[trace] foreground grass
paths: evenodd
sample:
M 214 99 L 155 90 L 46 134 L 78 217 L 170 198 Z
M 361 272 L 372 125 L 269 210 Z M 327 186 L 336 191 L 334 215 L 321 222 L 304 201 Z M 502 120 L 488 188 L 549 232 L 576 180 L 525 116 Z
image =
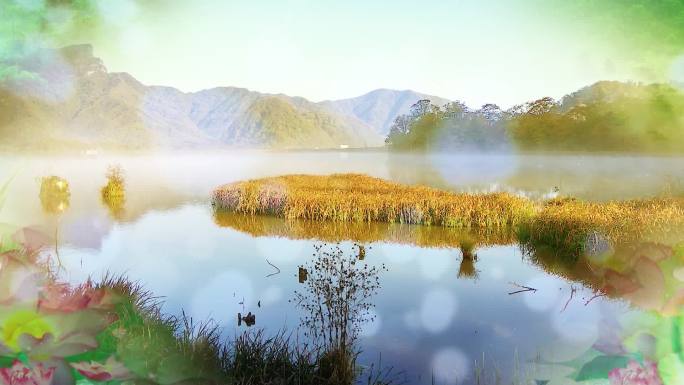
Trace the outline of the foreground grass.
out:
M 330 176 L 292 175 L 234 183 L 219 187 L 213 194 L 213 207 L 248 214 L 268 214 L 293 219 L 325 220 L 343 222 L 383 222 L 442 226 L 458 228 L 493 228 L 514 226 L 523 222 L 535 211 L 532 201 L 505 193 L 479 194 L 459 194 L 423 186 L 408 186 L 358 174 L 335 174 Z
M 355 364 L 356 353 L 344 354 L 321 346 L 303 343 L 284 330 L 268 336 L 260 329 L 244 332 L 233 339 L 226 340 L 222 337 L 220 328 L 212 322 L 195 323 L 184 314 L 180 317 L 168 316 L 161 311 L 161 302 L 138 284 L 123 277 L 105 276 L 97 286 L 117 294 L 116 318 L 107 331 L 98 337 L 100 344 L 96 358 L 116 354 L 137 380 L 136 384 L 186 384 L 211 385 L 236 384 L 240 385 L 277 384 L 307 385 L 312 384 L 350 385 L 354 383 L 366 383 L 370 385 L 390 384 L 394 382 L 394 373 L 371 367 L 368 371 L 362 369 Z M 349 373 L 343 377 L 339 373 Z
M 192 384 L 263 384 L 270 383 L 299 384 L 314 383 L 314 361 L 312 356 L 302 350 L 297 350 L 285 335 L 281 333 L 272 338 L 265 338 L 261 332 L 246 333 L 232 341 L 223 341 L 218 328 L 209 323 L 196 324 L 184 315 L 180 317 L 165 316 L 161 310 L 161 303 L 139 285 L 123 277 L 105 277 L 98 286 L 112 291 L 121 297 L 116 309 L 117 320 L 110 328 L 116 337 L 108 347 L 116 352 L 126 366 L 137 378 L 150 379 L 150 383 L 169 384 L 177 383 Z

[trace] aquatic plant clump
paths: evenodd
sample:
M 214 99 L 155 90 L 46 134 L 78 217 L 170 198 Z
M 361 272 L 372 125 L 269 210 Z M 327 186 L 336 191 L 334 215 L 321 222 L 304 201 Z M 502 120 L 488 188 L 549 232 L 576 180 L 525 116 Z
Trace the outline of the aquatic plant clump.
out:
M 292 219 L 324 220 L 346 222 L 383 222 L 442 226 L 458 228 L 497 228 L 515 226 L 531 216 L 534 211 L 533 201 L 506 193 L 475 194 L 455 193 L 424 186 L 403 185 L 360 174 L 334 174 L 328 176 L 292 175 L 233 183 L 219 187 L 213 193 L 213 204 L 216 209 L 233 211 L 248 214 L 267 214 Z
M 102 188 L 101 193 L 103 200 L 110 201 L 115 201 L 119 200 L 123 201 L 125 197 L 125 182 L 123 172 L 120 167 L 110 167 L 107 172 L 106 176 L 107 180 L 107 184 Z
M 615 247 L 623 248 L 631 244 L 649 241 L 668 243 L 669 237 L 676 240 L 684 226 L 684 202 L 676 199 L 656 199 L 607 202 L 603 203 L 585 202 L 569 198 L 549 200 L 540 211 L 519 228 L 518 238 L 525 248 L 531 251 L 541 246 L 555 250 L 556 254 L 560 253 L 573 258 L 583 255 L 593 255 L 612 252 Z
M 121 167 L 109 167 L 106 175 L 107 183 L 101 190 L 101 199 L 103 203 L 108 209 L 112 217 L 116 219 L 120 219 L 123 217 L 126 198 L 125 197 L 125 181 Z

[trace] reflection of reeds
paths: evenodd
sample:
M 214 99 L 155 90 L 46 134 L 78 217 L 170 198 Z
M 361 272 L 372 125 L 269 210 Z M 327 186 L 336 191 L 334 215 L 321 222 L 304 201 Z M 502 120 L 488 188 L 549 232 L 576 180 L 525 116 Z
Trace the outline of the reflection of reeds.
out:
M 57 176 L 50 176 L 41 178 L 41 187 L 39 196 L 43 210 L 47 213 L 52 214 L 58 214 L 64 212 L 69 207 L 70 199 L 69 183 L 64 179 Z
M 248 215 L 226 211 L 216 210 L 214 214 L 214 220 L 219 226 L 228 227 L 256 236 L 275 236 L 296 239 L 318 240 L 332 243 L 342 241 L 352 241 L 361 243 L 384 242 L 403 244 L 411 244 L 424 247 L 458 247 L 465 243 L 480 246 L 503 245 L 515 243 L 514 233 L 511 228 L 491 229 L 472 229 L 468 230 L 440 227 L 370 222 L 346 222 L 318 221 L 276 218 L 264 215 Z
M 592 267 L 588 260 L 581 256 L 575 260 L 559 258 L 553 250 L 545 248 L 525 250 L 527 259 L 534 264 L 540 266 L 546 273 L 574 282 L 580 283 L 585 287 L 595 291 L 601 290 L 605 270 Z
M 125 213 L 125 196 L 114 197 L 110 197 L 106 198 L 103 196 L 101 197 L 102 202 L 107 208 L 111 217 L 116 220 L 123 220 Z
M 478 272 L 475 267 L 475 263 L 477 260 L 477 256 L 475 253 L 475 243 L 472 241 L 463 241 L 460 247 L 461 251 L 462 259 L 459 267 L 458 278 L 474 279 L 478 279 Z
M 399 184 L 359 174 L 334 174 L 329 176 L 293 175 L 240 182 L 220 187 L 213 192 L 213 203 L 216 208 L 251 214 L 268 214 L 293 219 L 325 220 L 341 222 L 382 222 L 430 225 L 460 228 L 499 228 L 517 225 L 532 214 L 534 209 L 531 201 L 505 193 L 479 194 L 459 194 L 423 186 L 412 186 Z
M 554 251 L 546 248 L 532 249 L 527 256 L 528 260 L 542 267 L 544 271 L 569 281 L 578 283 L 595 292 L 597 296 L 626 299 L 634 306 L 651 310 L 655 309 L 665 313 L 670 312 L 678 313 L 680 304 L 684 300 L 681 294 L 682 285 L 680 281 L 666 279 L 674 274 L 673 270 L 682 264 L 681 256 L 676 254 L 677 247 L 657 243 L 645 242 L 639 243 L 618 244 L 611 255 L 596 259 L 589 256 L 581 256 L 574 260 L 559 258 Z M 659 286 L 660 290 L 650 290 Z M 647 270 L 650 275 L 644 275 Z
M 466 258 L 463 258 L 461 262 L 459 267 L 458 278 L 473 279 L 478 279 L 478 272 L 475 267 L 474 260 Z

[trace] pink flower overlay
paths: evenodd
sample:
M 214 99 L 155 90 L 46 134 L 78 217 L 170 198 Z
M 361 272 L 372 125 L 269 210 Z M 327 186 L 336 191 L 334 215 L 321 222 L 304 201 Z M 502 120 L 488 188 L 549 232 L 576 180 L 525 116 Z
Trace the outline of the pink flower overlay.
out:
M 113 307 L 113 303 L 112 294 L 104 288 L 96 289 L 90 280 L 87 282 L 79 286 L 73 288 L 66 284 L 52 283 L 45 286 L 41 294 L 38 304 L 39 309 L 50 312 L 74 312 L 89 309 L 108 310 Z
M 610 370 L 609 375 L 610 385 L 662 385 L 662 381 L 659 376 L 657 369 L 657 363 L 646 361 L 643 366 L 639 363 L 633 360 L 628 363 L 627 368 L 617 368 Z
M 108 381 L 114 379 L 121 380 L 126 379 L 131 377 L 131 374 L 122 363 L 119 362 L 111 355 L 104 364 L 93 361 L 72 363 L 71 366 L 84 376 L 95 381 Z
M 43 364 L 39 363 L 30 367 L 25 366 L 21 361 L 15 360 L 10 368 L 0 368 L 0 383 L 3 385 L 49 385 L 51 384 L 55 368 L 53 367 L 46 369 Z

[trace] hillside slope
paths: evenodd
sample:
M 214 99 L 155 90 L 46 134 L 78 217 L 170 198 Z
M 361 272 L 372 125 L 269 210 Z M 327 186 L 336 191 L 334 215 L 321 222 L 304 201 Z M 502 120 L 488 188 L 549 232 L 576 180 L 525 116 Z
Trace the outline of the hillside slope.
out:
M 342 144 L 357 147 L 382 145 L 382 137 L 363 121 L 301 98 L 263 94 L 239 88 L 221 87 L 187 94 L 171 87 L 146 86 L 128 74 L 108 72 L 102 61 L 93 55 L 92 47 L 88 45 L 69 46 L 60 50 L 40 52 L 17 65 L 36 76 L 0 83 L 0 131 L 3 146 L 18 149 L 90 148 L 95 147 L 131 149 L 221 146 L 306 148 L 313 147 L 337 147 Z
M 436 96 L 428 95 L 409 90 L 402 90 L 378 89 L 358 97 L 338 100 L 321 102 L 321 105 L 328 107 L 341 114 L 355 117 L 373 128 L 377 134 L 386 137 L 395 118 L 400 115 L 407 114 L 413 104 L 422 99 L 427 99 L 433 104 L 441 106 L 449 102 L 449 100 Z

